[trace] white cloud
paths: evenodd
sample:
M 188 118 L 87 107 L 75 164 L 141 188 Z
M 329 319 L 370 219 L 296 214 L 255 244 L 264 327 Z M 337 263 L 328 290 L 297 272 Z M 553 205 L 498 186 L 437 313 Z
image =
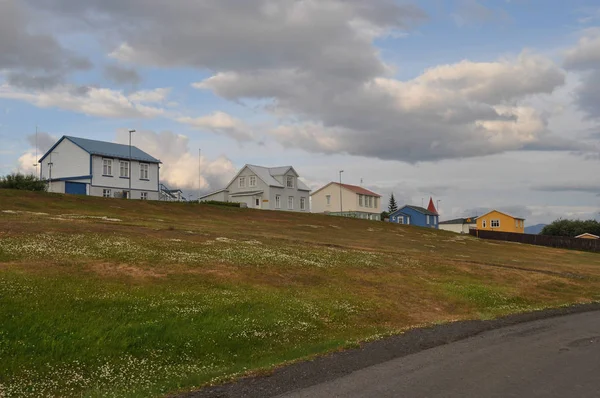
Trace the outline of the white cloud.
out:
M 236 172 L 235 167 L 231 161 L 224 156 L 210 160 L 203 156 L 199 164 L 198 154 L 190 152 L 189 140 L 187 136 L 166 131 L 158 133 L 150 131 L 137 131 L 133 137 L 133 144 L 143 150 L 162 161 L 161 170 L 161 179 L 171 190 L 175 188 L 198 191 L 200 182 L 200 191 L 206 192 L 223 188 Z M 115 141 L 122 143 L 128 143 L 129 136 L 126 130 L 118 130 Z M 199 181 L 199 172 L 202 177 Z
M 229 137 L 241 142 L 252 141 L 255 137 L 250 127 L 240 120 L 224 112 L 215 112 L 212 114 L 196 118 L 186 117 L 180 117 L 175 119 L 179 122 L 200 130 L 210 131 L 216 134 Z
M 70 86 L 72 85 L 61 85 L 49 90 L 44 91 L 26 90 L 5 84 L 0 86 L 0 98 L 24 101 L 42 108 L 56 108 L 80 113 L 92 116 L 111 118 L 151 118 L 164 115 L 165 111 L 163 108 L 145 105 L 144 103 L 163 101 L 168 94 L 168 89 L 159 89 L 132 93 L 128 96 L 121 91 L 104 88 Z

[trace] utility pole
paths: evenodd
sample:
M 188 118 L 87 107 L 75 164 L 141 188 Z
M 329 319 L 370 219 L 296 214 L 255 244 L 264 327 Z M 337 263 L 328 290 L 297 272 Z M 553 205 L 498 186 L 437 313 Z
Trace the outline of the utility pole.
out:
M 340 191 L 340 216 L 343 216 L 343 207 L 342 194 L 343 196 L 342 189 L 342 174 L 344 171 L 345 170 L 340 170 L 339 173 Z
M 198 173 L 199 190 L 198 195 L 198 202 L 200 202 L 200 193 L 202 188 L 201 187 L 201 148 L 199 148 L 199 161 L 198 168 L 199 166 Z
M 132 187 L 131 185 L 132 175 L 132 133 L 134 133 L 137 131 L 134 129 L 130 129 L 129 132 L 129 161 L 128 170 L 129 184 L 128 199 L 131 199 L 132 195 L 131 191 Z
M 36 131 L 35 150 L 35 162 L 34 166 L 36 169 L 36 174 L 41 180 L 41 175 L 38 171 L 38 131 L 38 127 L 36 123 Z
M 49 191 L 52 192 L 52 169 L 53 163 L 51 160 L 48 164 L 49 170 Z

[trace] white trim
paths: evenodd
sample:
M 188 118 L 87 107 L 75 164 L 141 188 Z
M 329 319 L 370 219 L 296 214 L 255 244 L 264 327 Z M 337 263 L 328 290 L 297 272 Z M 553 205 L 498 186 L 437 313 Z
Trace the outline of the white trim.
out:
M 102 158 L 102 166 L 103 176 L 113 176 L 113 169 L 112 171 L 113 165 L 113 159 L 107 158 Z M 105 171 L 106 169 L 106 173 Z
M 275 208 L 277 209 L 281 209 L 281 195 L 276 195 L 275 198 Z
M 289 196 L 288 199 L 288 210 L 294 210 L 294 196 Z
M 246 177 L 244 176 L 240 176 L 238 179 L 238 187 L 241 188 L 246 188 Z
M 257 186 L 257 177 L 255 176 L 250 176 L 248 177 L 249 181 L 249 187 L 252 188 Z
M 491 220 L 490 221 L 490 228 L 500 228 L 501 223 L 500 220 L 501 219 L 493 219 Z
M 148 180 L 149 178 L 149 164 L 147 163 L 139 163 L 140 169 L 140 179 L 143 179 Z
M 119 163 L 119 176 L 123 178 L 129 178 L 130 176 L 130 162 L 127 160 L 120 160 Z M 125 175 L 124 176 L 123 172 L 126 171 Z
M 306 197 L 301 197 L 300 200 L 300 209 L 301 211 L 305 211 L 306 209 Z

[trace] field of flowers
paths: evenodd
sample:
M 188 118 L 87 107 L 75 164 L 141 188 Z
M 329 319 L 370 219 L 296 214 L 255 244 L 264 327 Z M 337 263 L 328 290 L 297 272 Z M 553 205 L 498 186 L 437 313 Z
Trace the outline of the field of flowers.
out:
M 464 319 L 486 318 L 536 309 L 600 300 L 600 257 L 596 254 L 480 241 L 447 233 L 381 223 L 305 214 L 291 214 L 187 204 L 147 203 L 0 190 L 0 397 L 157 397 L 270 369 L 281 364 L 338 349 L 421 325 Z

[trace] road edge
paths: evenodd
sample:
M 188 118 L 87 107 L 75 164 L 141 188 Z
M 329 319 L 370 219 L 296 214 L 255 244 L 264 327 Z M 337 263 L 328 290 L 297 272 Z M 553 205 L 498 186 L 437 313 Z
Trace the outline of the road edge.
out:
M 600 302 L 580 304 L 510 315 L 491 320 L 466 320 L 412 329 L 400 334 L 378 340 L 362 343 L 359 348 L 319 356 L 311 360 L 297 362 L 277 368 L 271 374 L 264 376 L 252 376 L 221 385 L 207 387 L 197 391 L 171 396 L 182 398 L 215 398 L 242 397 L 253 398 L 271 397 L 336 379 L 349 374 L 355 371 L 432 348 L 469 338 L 488 331 L 544 319 L 595 311 L 600 311 Z

